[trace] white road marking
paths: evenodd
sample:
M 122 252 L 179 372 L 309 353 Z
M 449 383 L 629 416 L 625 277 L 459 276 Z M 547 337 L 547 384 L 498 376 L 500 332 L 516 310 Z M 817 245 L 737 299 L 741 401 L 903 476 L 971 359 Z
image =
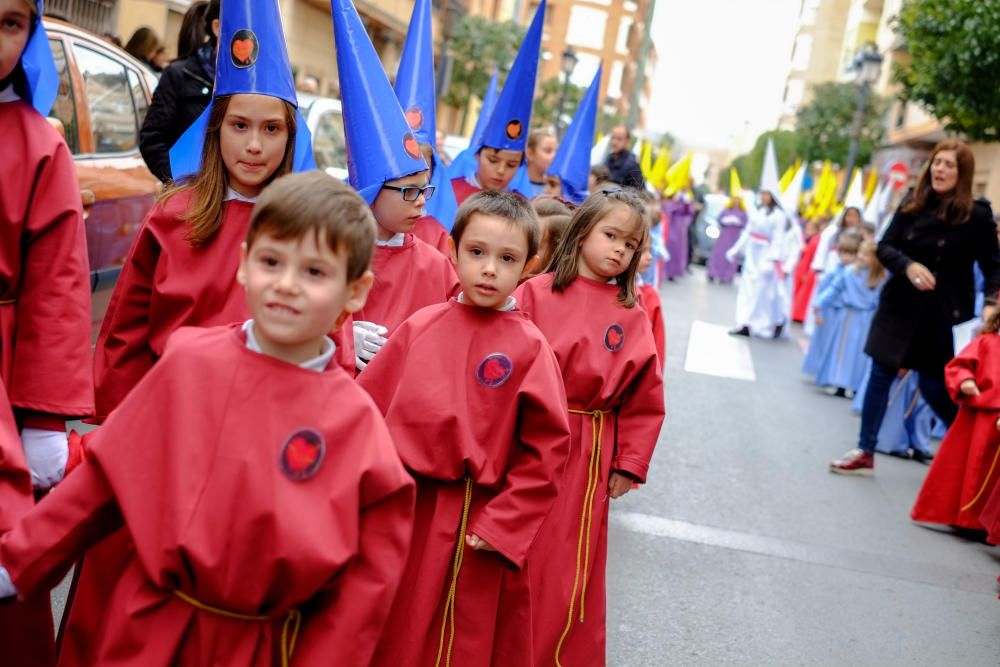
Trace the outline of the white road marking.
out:
M 684 368 L 686 372 L 751 381 L 756 380 L 749 343 L 746 338 L 730 336 L 725 326 L 694 320 L 691 325 Z

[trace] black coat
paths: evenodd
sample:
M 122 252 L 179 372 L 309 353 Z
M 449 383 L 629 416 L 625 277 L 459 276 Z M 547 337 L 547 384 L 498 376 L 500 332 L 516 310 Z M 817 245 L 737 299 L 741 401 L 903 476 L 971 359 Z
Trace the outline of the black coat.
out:
M 610 153 L 607 157 L 605 164 L 610 172 L 610 180 L 624 187 L 631 187 L 641 189 L 645 187 L 645 181 L 639 164 L 631 151 L 625 150 L 618 153 Z
M 169 150 L 185 130 L 197 119 L 212 100 L 214 82 L 201 65 L 196 54 L 173 62 L 163 71 L 141 130 L 139 142 L 141 153 L 149 169 L 156 177 L 165 182 L 170 179 Z
M 892 274 L 884 288 L 870 330 L 865 350 L 874 360 L 891 367 L 931 371 L 940 375 L 945 364 L 953 357 L 952 326 L 973 319 L 975 296 L 973 262 L 978 263 L 984 277 L 984 292 L 990 303 L 994 301 L 1000 288 L 1000 254 L 995 225 L 989 203 L 975 202 L 969 221 L 962 224 L 950 224 L 935 218 L 936 204 L 930 204 L 924 212 L 913 216 L 897 210 L 877 249 L 878 259 Z M 937 278 L 935 290 L 919 292 L 906 275 L 906 268 L 913 262 L 920 262 Z

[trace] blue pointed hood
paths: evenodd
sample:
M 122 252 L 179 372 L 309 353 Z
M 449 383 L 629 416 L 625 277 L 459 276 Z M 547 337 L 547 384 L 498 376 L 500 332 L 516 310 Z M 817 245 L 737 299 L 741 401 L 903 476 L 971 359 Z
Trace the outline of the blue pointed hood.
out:
M 523 41 L 480 141 L 473 147 L 476 152 L 484 145 L 499 150 L 523 152 L 530 127 L 532 105 L 534 97 L 546 5 L 546 1 L 542 0 Z
M 175 180 L 196 173 L 200 167 L 201 154 L 210 113 L 218 97 L 239 94 L 256 94 L 272 96 L 285 101 L 297 108 L 297 99 L 283 32 L 278 0 L 223 0 L 220 10 L 220 31 L 213 100 L 198 119 L 188 128 L 170 150 L 171 172 Z M 304 118 L 297 112 L 294 166 L 296 171 L 315 168 L 310 134 Z
M 491 79 L 485 94 L 482 99 L 482 103 L 475 127 L 470 140 L 470 148 L 479 146 L 491 115 L 496 106 L 498 98 L 498 71 L 494 69 Z
M 20 62 L 25 74 L 29 99 L 25 100 L 43 116 L 47 116 L 57 96 L 59 80 L 57 70 L 46 33 L 41 19 L 43 12 L 43 0 L 36 0 L 36 14 L 29 38 L 22 53 Z
M 436 146 L 436 97 L 434 71 L 434 56 L 432 34 L 432 13 L 431 0 L 416 0 L 414 6 L 397 73 L 394 90 L 411 130 L 418 141 L 432 146 Z
M 558 176 L 561 180 L 564 195 L 576 204 L 582 203 L 588 195 L 588 186 L 590 166 L 590 156 L 596 128 L 598 101 L 603 65 L 600 65 L 592 82 L 581 100 L 574 117 L 560 143 L 548 173 Z
M 428 168 L 374 48 L 351 0 L 331 0 L 344 127 L 347 147 L 350 183 L 370 205 L 385 182 L 423 171 Z

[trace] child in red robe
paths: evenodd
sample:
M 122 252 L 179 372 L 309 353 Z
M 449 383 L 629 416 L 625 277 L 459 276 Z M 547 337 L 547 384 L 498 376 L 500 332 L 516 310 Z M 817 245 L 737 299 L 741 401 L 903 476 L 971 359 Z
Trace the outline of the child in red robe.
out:
M 638 301 L 650 319 L 661 374 L 664 368 L 666 348 L 665 331 L 663 316 L 662 302 L 656 287 L 643 281 L 641 277 L 652 266 L 653 256 L 652 244 L 648 241 L 643 247 L 637 273 L 637 293 Z
M 42 493 L 60 482 L 67 467 L 68 455 L 66 421 L 94 413 L 90 357 L 91 306 L 87 249 L 79 188 L 71 154 L 61 136 L 45 119 L 57 95 L 58 75 L 41 17 L 42 4 L 33 0 L 0 0 L 0 19 L 4 27 L 0 57 L 0 127 L 4 136 L 0 167 L 0 392 L 3 427 L 0 461 L 0 531 L 33 504 L 32 487 Z M 55 663 L 54 627 L 47 594 L 16 603 L 0 605 L 0 641 L 3 667 L 49 667 Z
M 805 321 L 812 296 L 816 286 L 817 273 L 812 267 L 821 235 L 818 228 L 818 221 L 811 219 L 806 222 L 805 230 L 806 242 L 802 254 L 794 272 L 793 285 L 793 299 L 791 317 L 793 322 L 801 323 Z
M 340 74 L 345 138 L 349 156 L 349 182 L 370 205 L 377 224 L 376 249 L 373 264 L 375 283 L 365 306 L 354 315 L 353 335 L 357 370 L 362 371 L 385 343 L 387 337 L 408 317 L 423 307 L 445 302 L 457 292 L 458 282 L 450 261 L 439 251 L 414 236 L 415 225 L 423 217 L 426 204 L 436 193 L 436 187 L 430 183 L 428 165 L 413 134 L 413 128 L 405 116 L 355 8 L 345 0 L 334 0 L 332 6 L 338 70 Z
M 959 405 L 958 415 L 940 445 L 911 513 L 912 520 L 949 525 L 976 530 L 985 529 L 978 516 L 1000 478 L 1000 367 L 1000 312 L 995 312 L 985 323 L 983 332 L 945 366 L 945 380 L 949 391 Z
M 532 652 L 529 570 L 537 564 L 526 555 L 553 503 L 569 444 L 569 425 L 558 362 L 543 335 L 517 307 L 511 295 L 537 247 L 537 221 L 527 202 L 511 192 L 485 192 L 470 198 L 460 207 L 452 233 L 452 254 L 464 289 L 456 300 L 421 310 L 404 323 L 358 379 L 382 411 L 402 459 L 417 481 L 417 519 L 403 586 L 395 602 L 374 664 L 390 667 L 441 665 L 525 665 Z
M 479 141 L 468 149 L 474 157 L 475 168 L 472 173 L 460 173 L 451 181 L 456 201 L 460 205 L 471 195 L 482 190 L 507 190 L 524 160 L 527 136 L 530 125 L 546 7 L 546 1 L 542 0 L 538 7 L 509 72 L 506 81 Z M 460 171 L 465 168 L 467 161 L 459 158 L 455 164 Z
M 400 578 L 412 525 L 413 483 L 400 462 L 381 415 L 353 379 L 333 362 L 335 344 L 326 336 L 347 313 L 361 306 L 370 285 L 374 223 L 364 202 L 345 185 L 319 172 L 286 176 L 274 182 L 257 202 L 238 272 L 253 318 L 242 326 L 179 330 L 167 344 L 163 357 L 94 434 L 85 461 L 55 494 L 46 499 L 0 539 L 0 595 L 47 592 L 86 547 L 124 526 L 135 545 L 105 597 L 103 632 L 92 636 L 94 664 L 158 666 L 224 664 L 230 667 L 282 665 L 368 665 Z
M 522 308 L 543 332 L 557 355 L 567 394 L 572 432 L 570 452 L 557 501 L 527 557 L 541 565 L 532 569 L 532 603 L 534 651 L 532 665 L 605 665 L 605 588 L 608 500 L 626 494 L 634 482 L 644 483 L 664 417 L 663 381 L 649 320 L 638 303 L 634 284 L 642 247 L 648 240 L 642 200 L 624 190 L 605 190 L 592 194 L 576 212 L 547 273 L 525 282 L 515 294 Z

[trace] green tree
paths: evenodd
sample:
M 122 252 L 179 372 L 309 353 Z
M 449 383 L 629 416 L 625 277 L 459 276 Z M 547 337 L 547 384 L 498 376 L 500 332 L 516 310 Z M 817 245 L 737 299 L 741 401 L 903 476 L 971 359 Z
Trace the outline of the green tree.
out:
M 860 93 L 859 87 L 852 83 L 825 83 L 815 87 L 812 102 L 800 108 L 797 114 L 796 132 L 799 139 L 798 147 L 799 155 L 806 161 L 829 159 L 836 163 L 845 164 L 848 156 L 852 130 Z M 872 93 L 869 98 L 861 125 L 858 152 L 855 164 L 862 165 L 869 163 L 874 150 L 880 145 L 884 135 L 884 117 L 888 107 L 888 101 Z
M 554 126 L 559 112 L 559 105 L 562 98 L 564 87 L 563 77 L 553 77 L 543 83 L 536 94 L 533 104 L 532 121 L 532 126 Z M 585 89 L 570 83 L 566 91 L 566 96 L 563 108 L 563 127 L 567 127 L 579 105 Z
M 1000 141 L 1000 0 L 908 0 L 899 11 L 894 27 L 901 36 L 909 52 L 909 63 L 894 66 L 894 77 L 902 86 L 902 98 L 922 105 L 950 131 L 964 134 L 973 140 Z
M 479 16 L 464 16 L 457 25 L 449 48 L 454 62 L 448 92 L 443 98 L 446 103 L 457 108 L 465 108 L 472 97 L 479 98 L 485 93 L 494 69 L 499 69 L 501 84 L 509 71 L 526 30 L 513 21 L 498 23 Z
M 776 130 L 763 133 L 758 137 L 752 150 L 748 153 L 735 158 L 730 166 L 736 168 L 743 186 L 754 190 L 758 188 L 768 138 L 774 140 L 776 157 L 778 162 L 779 176 L 783 170 L 792 165 L 799 154 L 798 149 L 799 137 L 795 132 L 783 130 Z M 728 173 L 719 180 L 728 188 L 729 178 Z

